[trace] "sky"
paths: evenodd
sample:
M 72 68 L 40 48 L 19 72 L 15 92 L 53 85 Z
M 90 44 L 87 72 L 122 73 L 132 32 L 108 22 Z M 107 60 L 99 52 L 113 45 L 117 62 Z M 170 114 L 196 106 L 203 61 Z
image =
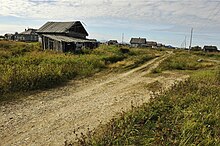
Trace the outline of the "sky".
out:
M 23 32 L 25 28 L 39 28 L 48 21 L 74 21 L 78 20 L 82 22 L 89 34 L 89 38 L 94 38 L 98 40 L 103 40 L 116 39 L 120 42 L 122 42 L 122 35 L 124 32 L 124 42 L 129 42 L 132 37 L 143 37 L 150 41 L 156 41 L 168 45 L 172 45 L 178 47 L 184 47 L 184 41 L 186 36 L 186 46 L 189 46 L 191 28 L 193 28 L 193 37 L 192 46 L 216 45 L 220 49 L 220 0 L 0 0 L 0 35 L 7 33 Z

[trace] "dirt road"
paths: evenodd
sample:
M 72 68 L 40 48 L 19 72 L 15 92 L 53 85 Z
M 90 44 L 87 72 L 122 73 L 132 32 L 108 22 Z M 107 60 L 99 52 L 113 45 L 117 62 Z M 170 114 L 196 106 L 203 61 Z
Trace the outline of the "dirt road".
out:
M 153 68 L 157 67 L 158 65 L 167 55 L 152 60 L 141 66 L 128 71 L 124 73 L 115 73 L 107 74 L 101 73 L 92 78 L 78 80 L 72 81 L 65 86 L 41 92 L 27 97 L 22 101 L 4 104 L 0 106 L 0 146 L 7 146 L 11 145 L 16 146 L 32 145 L 37 146 L 42 145 L 44 146 L 49 145 L 53 146 L 60 145 L 64 145 L 65 140 L 73 140 L 75 137 L 74 130 L 77 133 L 84 132 L 88 129 L 94 129 L 101 123 L 106 123 L 119 112 L 131 109 L 131 102 L 134 106 L 138 106 L 149 100 L 151 92 L 147 88 L 147 84 L 157 81 L 161 83 L 163 87 L 170 87 L 175 81 L 185 79 L 187 76 L 177 74 L 173 74 L 166 76 L 151 77 L 147 76 Z

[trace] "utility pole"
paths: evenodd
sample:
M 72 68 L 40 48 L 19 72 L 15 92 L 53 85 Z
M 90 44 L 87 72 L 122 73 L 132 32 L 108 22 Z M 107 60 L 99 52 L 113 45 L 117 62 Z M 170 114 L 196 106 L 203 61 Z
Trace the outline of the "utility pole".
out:
M 185 37 L 181 45 L 181 47 L 182 49 L 186 49 L 186 34 Z
M 124 42 L 124 33 L 122 33 L 122 45 Z
M 192 45 L 191 47 L 192 43 L 192 37 L 193 33 L 193 29 L 192 27 L 191 32 L 190 43 L 189 50 L 190 52 Z

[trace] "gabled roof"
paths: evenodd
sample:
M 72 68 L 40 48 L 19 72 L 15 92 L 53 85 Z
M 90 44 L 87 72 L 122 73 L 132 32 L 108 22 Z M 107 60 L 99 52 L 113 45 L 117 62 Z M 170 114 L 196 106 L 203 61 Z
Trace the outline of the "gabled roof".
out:
M 28 28 L 28 30 L 25 30 L 24 32 L 18 33 L 21 34 L 36 34 L 37 29 Z
M 157 42 L 151 41 L 146 41 L 146 44 L 149 45 L 157 45 Z
M 82 32 L 88 36 L 88 34 L 83 26 L 80 21 L 73 21 L 71 22 L 48 22 L 42 26 L 42 27 L 38 29 L 37 33 L 68 33 L 71 28 L 77 25 L 81 25 L 81 27 L 85 30 Z
M 13 36 L 15 34 L 7 33 L 3 36 Z
M 146 44 L 146 38 L 131 38 L 130 43 L 133 44 Z
M 208 50 L 218 50 L 216 46 L 204 46 L 203 49 Z

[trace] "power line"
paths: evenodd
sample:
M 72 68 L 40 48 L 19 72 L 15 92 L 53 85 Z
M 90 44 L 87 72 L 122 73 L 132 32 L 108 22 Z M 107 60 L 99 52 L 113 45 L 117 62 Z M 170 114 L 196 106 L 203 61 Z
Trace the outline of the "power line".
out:
M 124 33 L 122 33 L 122 45 L 124 42 Z

